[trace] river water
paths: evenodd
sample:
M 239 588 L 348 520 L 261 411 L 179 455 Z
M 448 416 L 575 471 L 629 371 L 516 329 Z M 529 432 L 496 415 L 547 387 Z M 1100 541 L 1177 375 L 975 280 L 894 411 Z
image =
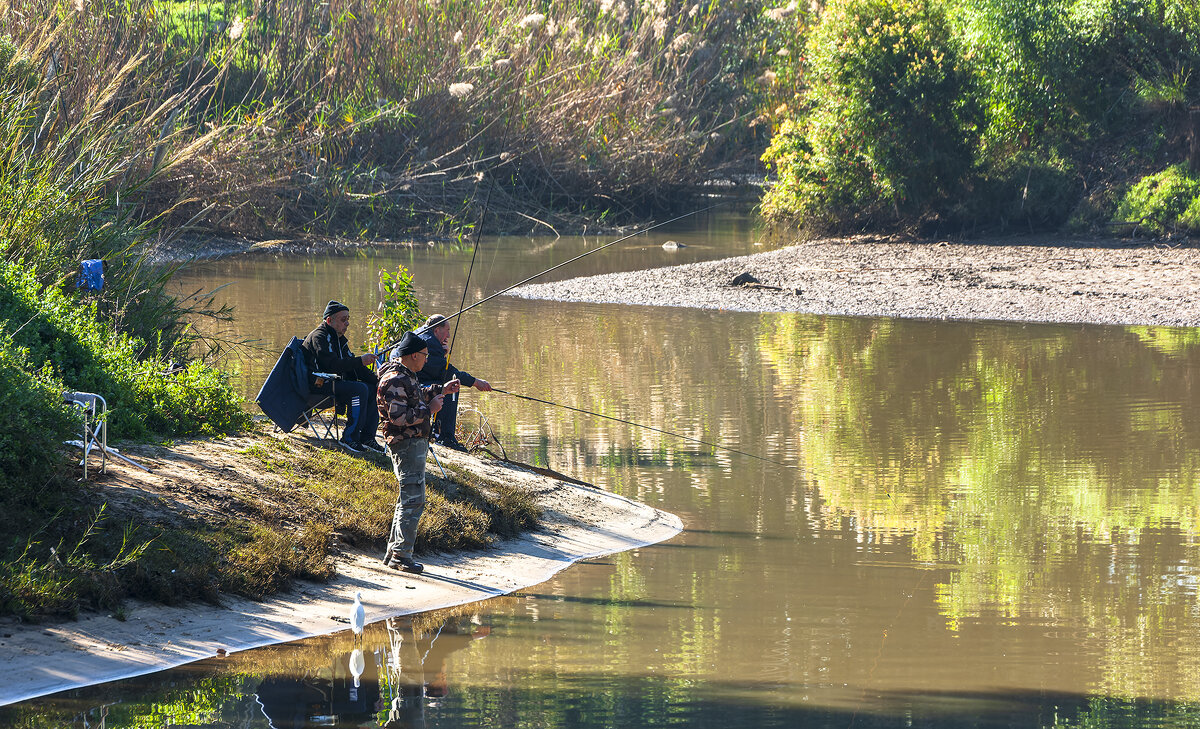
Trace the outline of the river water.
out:
M 465 316 L 456 343 L 455 363 L 505 389 L 633 421 L 758 455 L 757 459 L 609 421 L 472 390 L 464 396 L 465 420 L 484 418 L 514 458 L 554 467 L 682 516 L 686 530 L 666 543 L 574 566 L 547 583 L 481 604 L 368 626 L 357 688 L 349 669 L 355 645 L 346 634 L 268 648 L 18 705 L 0 713 L 0 720 L 16 726 L 197 727 L 550 727 L 1179 727 L 1200 724 L 1200 603 L 1197 596 L 1200 483 L 1200 339 L 1193 330 L 886 320 L 555 303 L 500 297 Z M 259 339 L 268 352 L 243 358 L 241 384 L 251 397 L 282 344 L 314 327 L 326 301 L 335 297 L 352 307 L 351 341 L 376 301 L 374 282 L 380 269 L 410 268 L 426 312 L 457 310 L 471 250 L 423 247 L 300 260 L 252 257 L 196 265 L 180 276 L 181 291 L 228 285 L 218 296 L 239 310 L 232 336 Z M 562 278 L 757 251 L 748 219 L 724 216 L 616 246 L 561 271 Z M 484 239 L 467 302 L 597 245 L 606 239 Z M 673 253 L 660 248 L 668 238 L 689 244 Z

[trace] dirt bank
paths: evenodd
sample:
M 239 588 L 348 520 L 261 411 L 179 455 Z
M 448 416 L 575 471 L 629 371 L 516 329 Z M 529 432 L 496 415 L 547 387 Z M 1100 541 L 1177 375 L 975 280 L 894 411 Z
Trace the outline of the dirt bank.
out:
M 148 673 L 224 653 L 348 629 L 346 620 L 355 592 L 361 592 L 369 621 L 480 600 L 540 583 L 577 561 L 665 540 L 681 531 L 681 521 L 672 515 L 593 488 L 569 484 L 490 461 L 442 450 L 438 457 L 478 475 L 517 484 L 534 496 L 543 513 L 541 529 L 486 552 L 425 557 L 426 573 L 415 577 L 383 568 L 377 554 L 342 548 L 335 557 L 336 576 L 327 583 L 297 583 L 292 590 L 263 602 L 226 598 L 222 607 L 129 604 L 123 616 L 92 615 L 75 622 L 41 626 L 21 624 L 11 619 L 0 621 L 0 705 L 67 689 Z M 237 453 L 247 445 L 246 438 L 221 441 L 192 441 L 167 448 L 151 446 L 122 449 L 152 468 L 150 474 L 111 460 L 103 488 L 114 502 L 139 501 L 149 508 L 201 514 L 224 510 L 231 493 L 251 491 L 274 477 L 271 473 L 253 471 Z
M 1083 241 L 1010 244 L 905 243 L 864 240 L 824 240 L 742 257 L 636 272 L 587 277 L 521 287 L 513 294 L 527 298 L 758 311 L 932 319 L 1027 321 L 1132 325 L 1200 326 L 1200 248 L 1130 244 L 1119 241 Z M 746 272 L 760 283 L 733 287 L 731 280 Z

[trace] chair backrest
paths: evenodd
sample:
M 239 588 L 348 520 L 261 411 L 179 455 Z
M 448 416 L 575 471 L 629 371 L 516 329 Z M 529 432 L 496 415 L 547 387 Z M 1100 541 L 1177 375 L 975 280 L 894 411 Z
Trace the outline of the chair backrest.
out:
M 287 350 L 292 353 L 293 378 L 293 384 L 298 394 L 308 396 L 311 392 L 311 372 L 307 354 L 303 346 L 303 341 L 297 337 L 293 337 L 287 346 Z
M 291 341 L 281 353 L 280 357 L 265 381 L 255 399 L 260 408 L 285 432 L 290 432 L 300 419 L 302 414 L 309 409 L 311 396 L 309 374 L 300 339 L 293 337 Z
M 101 412 L 106 408 L 105 400 L 100 396 L 94 393 L 78 392 L 65 392 L 63 395 L 65 401 L 87 411 L 94 416 L 97 411 L 97 406 L 99 403 Z

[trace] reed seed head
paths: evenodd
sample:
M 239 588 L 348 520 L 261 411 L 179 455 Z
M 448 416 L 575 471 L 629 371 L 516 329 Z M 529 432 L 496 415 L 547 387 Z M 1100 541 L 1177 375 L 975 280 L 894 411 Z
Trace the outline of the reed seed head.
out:
M 474 89 L 474 85 L 470 83 L 462 82 L 456 83 L 450 85 L 448 90 L 452 97 L 461 98 L 468 96 Z
M 781 21 L 793 14 L 797 11 L 798 7 L 797 0 L 791 0 L 788 5 L 769 9 L 766 13 L 767 18 L 774 21 Z
M 546 16 L 541 13 L 531 13 L 522 18 L 517 25 L 524 29 L 535 29 L 539 27 L 545 22 Z
M 683 33 L 673 39 L 670 45 L 670 50 L 678 52 L 684 49 L 691 44 L 693 37 L 691 33 Z

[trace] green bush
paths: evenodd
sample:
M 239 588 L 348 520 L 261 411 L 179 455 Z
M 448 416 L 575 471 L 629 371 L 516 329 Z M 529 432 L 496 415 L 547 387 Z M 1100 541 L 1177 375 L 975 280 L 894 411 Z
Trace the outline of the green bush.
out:
M 1187 156 L 1188 110 L 1200 101 L 1200 5 L 1190 0 L 832 0 L 809 36 L 803 73 L 788 76 L 796 100 L 763 159 L 776 170 L 777 184 L 763 200 L 767 217 L 799 219 L 819 230 L 934 222 L 942 229 L 1041 229 L 1106 222 L 1125 183 Z M 1193 230 L 1197 213 L 1181 209 L 1150 211 L 1159 229 Z M 1159 199 L 1175 194 L 1139 189 L 1130 195 Z
M 76 421 L 63 403 L 62 385 L 41 371 L 31 373 L 25 366 L 25 352 L 12 346 L 6 337 L 0 337 L 0 503 L 14 493 L 39 489 L 63 466 L 62 443 L 76 435 Z M 0 323 L 5 331 L 11 331 L 21 324 L 11 321 Z
M 371 349 L 377 351 L 399 341 L 406 331 L 414 330 L 422 324 L 424 319 L 414 290 L 412 274 L 401 264 L 394 274 L 389 271 L 381 270 L 379 276 L 379 288 L 382 299 L 377 310 L 369 315 L 367 323 L 368 332 L 366 345 Z
M 1132 186 L 1120 202 L 1114 217 L 1115 222 L 1135 222 L 1159 234 L 1178 232 L 1193 234 L 1200 233 L 1200 176 L 1192 174 L 1184 164 L 1177 164 L 1155 174 L 1145 177 Z
M 809 226 L 824 229 L 844 228 L 920 216 L 938 209 L 943 201 L 959 193 L 959 187 L 970 171 L 979 115 L 968 76 L 957 54 L 944 11 L 935 0 L 841 0 L 829 3 L 808 41 L 807 105 L 796 118 L 785 122 L 763 158 L 778 173 L 778 182 L 767 194 L 762 205 L 769 216 L 797 218 Z
M 248 426 L 250 421 L 226 375 L 197 362 L 171 374 L 166 373 L 167 363 L 157 356 L 143 357 L 145 343 L 116 331 L 97 317 L 95 304 L 80 294 L 68 295 L 58 288 L 43 288 L 29 271 L 15 264 L 0 264 L 0 317 L 8 318 L 13 344 L 22 348 L 17 366 L 28 372 L 39 372 L 62 389 L 92 392 L 102 395 L 108 403 L 110 438 L 137 438 L 155 434 L 168 436 L 197 433 L 216 434 Z

